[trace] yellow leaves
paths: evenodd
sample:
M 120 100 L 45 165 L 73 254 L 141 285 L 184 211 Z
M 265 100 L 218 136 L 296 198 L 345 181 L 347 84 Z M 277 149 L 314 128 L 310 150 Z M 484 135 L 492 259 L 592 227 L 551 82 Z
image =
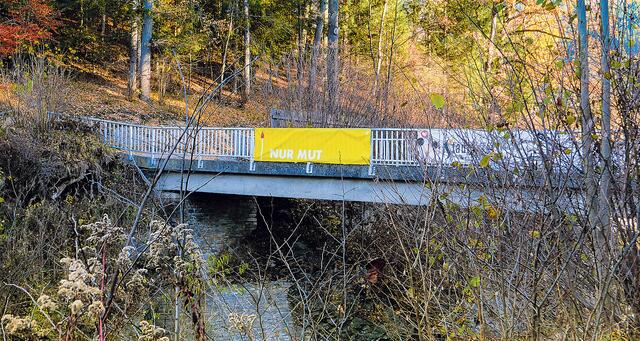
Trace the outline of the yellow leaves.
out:
M 413 299 L 415 298 L 415 291 L 413 287 L 411 287 L 406 290 L 406 294 L 408 298 Z
M 499 216 L 499 211 L 493 206 L 489 206 L 487 209 L 487 217 L 492 220 L 496 220 Z
M 473 248 L 478 247 L 483 247 L 483 246 L 482 242 L 475 238 L 469 238 L 467 242 L 467 246 L 468 245 Z
M 502 153 L 498 152 L 494 152 L 483 156 L 479 163 L 480 168 L 485 168 L 489 166 L 491 160 L 495 160 L 497 161 L 503 159 L 504 155 Z M 496 142 L 496 148 L 499 148 L 500 144 Z
M 530 231 L 530 233 L 531 237 L 536 239 L 541 237 L 541 232 L 537 230 L 534 230 Z
M 569 115 L 568 114 L 565 120 L 565 121 L 567 125 L 571 125 L 575 123 L 576 121 L 576 116 L 572 114 Z
M 480 260 L 485 261 L 485 262 L 490 260 L 491 259 L 491 255 L 489 253 L 483 252 L 485 253 L 481 253 L 477 256 Z
M 67 195 L 65 199 L 65 203 L 68 205 L 72 205 L 75 201 L 74 197 L 71 195 Z
M 433 93 L 434 94 L 430 94 L 430 99 L 432 103 L 435 107 L 437 109 L 441 109 L 443 108 L 445 104 L 445 100 L 443 96 L 442 95 Z
M 564 65 L 564 61 L 562 60 L 557 60 L 555 63 L 555 65 L 556 69 L 561 70 L 563 69 Z
M 480 161 L 479 165 L 481 168 L 485 168 L 488 166 L 492 156 L 491 154 L 488 154 L 484 156 L 483 157 Z
M 587 256 L 585 253 L 581 253 L 580 255 L 580 259 L 584 262 L 588 262 L 589 260 L 588 254 Z
M 479 286 L 481 281 L 480 278 L 480 276 L 476 276 L 469 279 L 469 285 L 471 288 L 475 288 Z

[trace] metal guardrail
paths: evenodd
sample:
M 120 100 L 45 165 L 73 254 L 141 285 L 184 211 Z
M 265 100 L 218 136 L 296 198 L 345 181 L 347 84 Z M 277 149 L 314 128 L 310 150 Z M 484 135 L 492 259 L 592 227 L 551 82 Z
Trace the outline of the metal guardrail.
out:
M 497 162 L 496 169 L 509 169 L 517 165 L 531 166 L 531 162 L 543 159 L 537 154 L 538 146 L 534 141 L 543 141 L 542 151 L 561 169 L 580 169 L 579 147 L 573 145 L 575 138 L 573 132 L 565 132 L 561 134 L 545 132 L 513 131 L 515 137 L 506 138 L 504 133 L 489 133 L 467 129 L 427 129 L 371 128 L 370 153 L 370 174 L 375 174 L 375 166 L 392 166 L 453 165 L 452 161 L 462 164 L 479 164 L 482 158 L 496 154 L 495 150 L 499 144 L 502 156 Z M 250 169 L 254 168 L 254 152 L 255 130 L 251 128 L 184 127 L 176 126 L 150 126 L 93 118 L 69 118 L 97 125 L 101 139 L 105 144 L 130 154 L 142 154 L 150 156 L 152 160 L 171 158 L 181 158 L 198 160 L 198 167 L 202 167 L 202 160 L 211 159 L 237 159 L 251 162 Z M 436 154 L 429 156 L 425 154 L 430 147 L 423 138 L 427 130 L 427 135 L 436 136 L 435 140 L 428 142 L 438 148 Z M 49 119 L 65 116 L 57 113 L 49 113 Z
M 152 158 L 175 157 L 187 157 L 201 159 L 226 157 L 230 158 L 251 159 L 253 155 L 253 128 L 221 128 L 197 127 L 186 129 L 185 127 L 153 126 L 145 126 L 126 123 L 92 119 L 99 124 L 100 134 L 103 142 L 115 148 L 131 153 L 149 154 Z
M 180 158 L 184 157 L 200 160 L 206 159 L 231 158 L 253 161 L 254 139 L 254 128 L 230 128 L 196 127 L 187 129 L 177 126 L 148 126 L 115 121 L 92 118 L 81 118 L 82 121 L 98 124 L 100 137 L 105 144 L 131 154 L 145 154 L 150 155 L 152 159 L 169 157 Z M 371 132 L 371 142 L 370 159 L 371 165 L 412 166 L 419 166 L 414 147 L 417 131 L 412 129 L 373 128 Z M 49 113 L 50 118 L 61 117 L 61 114 Z
M 112 147 L 126 152 L 130 154 L 145 154 L 150 155 L 152 159 L 169 157 L 178 158 L 191 158 L 200 160 L 204 159 L 229 158 L 252 160 L 253 154 L 254 132 L 252 128 L 229 128 L 195 127 L 189 128 L 174 126 L 148 126 L 115 121 L 92 118 L 81 118 L 85 122 L 90 122 L 97 125 L 102 142 Z M 61 116 L 56 114 L 49 114 L 50 118 Z

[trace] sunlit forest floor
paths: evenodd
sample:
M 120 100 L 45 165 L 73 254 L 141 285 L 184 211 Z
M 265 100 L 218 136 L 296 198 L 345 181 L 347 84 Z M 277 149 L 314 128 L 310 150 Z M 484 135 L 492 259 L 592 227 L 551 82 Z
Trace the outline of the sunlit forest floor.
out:
M 216 87 L 218 79 L 212 79 L 220 73 L 220 61 L 215 61 L 211 64 L 193 63 L 192 68 L 187 65 L 181 64 L 183 81 L 175 63 L 169 60 L 165 61 L 166 72 L 161 76 L 156 64 L 151 82 L 151 102 L 143 102 L 137 95 L 130 99 L 128 95 L 128 58 L 124 53 L 107 62 L 95 63 L 79 59 L 64 62 L 61 68 L 65 82 L 64 90 L 57 88 L 55 96 L 63 98 L 55 110 L 68 114 L 156 125 L 182 124 L 185 116 L 185 98 L 182 86 L 186 84 L 189 101 L 188 111 L 191 115 L 202 96 Z M 367 62 L 345 55 L 340 83 L 341 111 L 349 115 L 358 115 L 370 117 L 389 117 L 396 124 L 427 126 L 466 126 L 471 122 L 478 123 L 465 108 L 468 101 L 465 95 L 464 87 L 450 69 L 416 50 L 409 58 L 403 71 L 395 75 L 388 94 L 377 98 L 373 95 L 374 77 Z M 322 106 L 324 88 L 326 81 L 322 76 L 318 80 L 318 92 L 311 97 L 307 91 L 308 66 L 304 66 L 302 83 L 297 79 L 294 61 L 285 58 L 271 66 L 260 64 L 254 66 L 253 71 L 251 94 L 245 102 L 242 98 L 242 80 L 228 80 L 223 90 L 206 106 L 202 116 L 202 123 L 209 126 L 269 126 L 269 113 L 272 108 L 297 111 L 301 104 L 316 101 Z M 0 78 L 0 111 L 16 109 L 22 91 L 19 84 L 5 76 Z M 447 99 L 447 111 L 435 111 L 429 99 L 432 93 L 443 94 Z M 159 93 L 159 80 L 160 76 L 165 84 L 165 95 L 161 99 Z M 378 123 L 384 127 L 387 121 Z M 319 69 L 321 75 L 325 70 Z
M 130 100 L 127 95 L 127 70 L 123 68 L 128 64 L 128 60 L 119 60 L 109 65 L 97 65 L 84 62 L 76 62 L 65 66 L 69 71 L 69 82 L 64 102 L 58 110 L 71 115 L 87 116 L 149 124 L 180 124 L 185 118 L 185 100 L 179 87 L 181 83 L 177 75 L 172 75 L 171 89 L 167 91 L 162 101 L 160 101 L 156 85 L 156 79 L 152 80 L 152 101 L 148 103 L 135 97 Z M 272 100 L 262 90 L 261 81 L 265 76 L 258 73 L 253 96 L 243 104 L 238 93 L 233 93 L 229 84 L 220 97 L 212 101 L 204 111 L 203 120 L 205 125 L 218 126 L 258 126 L 267 123 Z M 199 75 L 193 74 L 189 94 L 189 111 L 191 115 L 197 101 L 205 92 L 206 87 L 213 83 L 212 79 Z M 9 84 L 5 78 L 0 85 L 0 89 L 7 89 L 0 92 L 0 111 L 11 110 L 17 102 L 15 84 Z

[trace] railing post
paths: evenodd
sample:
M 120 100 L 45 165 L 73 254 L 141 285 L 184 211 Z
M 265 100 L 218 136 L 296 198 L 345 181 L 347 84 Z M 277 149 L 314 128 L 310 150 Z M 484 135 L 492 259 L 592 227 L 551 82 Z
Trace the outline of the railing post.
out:
M 375 137 L 376 132 L 374 129 L 371 129 L 370 142 L 370 164 L 369 166 L 368 175 L 372 176 L 375 175 L 374 160 Z
M 132 152 L 133 146 L 133 126 L 131 125 L 129 125 L 129 139 L 128 148 L 129 156 L 129 160 L 133 160 L 133 156 Z
M 115 143 L 118 149 L 122 150 L 122 132 L 119 125 L 117 124 L 113 124 L 114 128 L 114 132 L 116 133 Z
M 195 144 L 195 145 L 197 156 L 197 167 L 199 168 L 203 168 L 202 151 L 202 142 L 203 128 L 199 126 Z
M 251 128 L 249 135 L 249 150 L 250 168 L 249 166 L 251 172 L 256 170 L 254 157 L 255 139 L 255 129 Z
M 155 163 L 156 142 L 156 130 L 155 128 L 151 128 L 151 165 L 155 165 L 156 161 Z
M 114 140 L 114 135 L 113 130 L 111 127 L 110 123 L 106 122 L 105 124 L 106 138 L 105 142 L 111 147 L 115 147 L 113 140 Z

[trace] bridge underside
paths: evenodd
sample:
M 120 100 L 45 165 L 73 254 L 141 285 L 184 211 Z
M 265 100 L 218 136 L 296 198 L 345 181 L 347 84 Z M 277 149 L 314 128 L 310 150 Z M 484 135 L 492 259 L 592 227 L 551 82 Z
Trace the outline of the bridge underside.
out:
M 428 205 L 435 196 L 442 202 L 449 202 L 466 208 L 481 203 L 484 199 L 499 208 L 522 212 L 545 212 L 547 208 L 535 189 L 516 188 L 509 190 L 492 191 L 491 189 L 457 185 L 439 184 L 435 189 L 420 182 L 387 181 L 383 180 L 323 178 L 236 174 L 192 173 L 188 175 L 168 172 L 161 176 L 157 189 L 163 191 L 178 191 L 182 189 L 191 192 L 196 192 L 267 197 L 364 202 L 409 205 Z M 567 193 L 560 198 L 559 205 L 566 211 L 574 211 L 580 207 L 581 200 Z
M 488 202 L 499 209 L 523 212 L 547 212 L 551 206 L 549 190 L 539 184 L 539 178 L 519 178 L 515 181 L 510 177 L 496 182 L 494 175 L 471 173 L 467 170 L 437 168 L 425 169 L 399 166 L 378 168 L 372 173 L 368 166 L 323 165 L 317 164 L 312 167 L 302 164 L 272 163 L 256 163 L 252 166 L 248 161 L 226 160 L 219 159 L 213 160 L 154 159 L 141 155 L 131 155 L 128 161 L 152 173 L 164 169 L 156 188 L 161 191 L 181 191 L 209 193 L 265 197 L 363 202 L 406 205 L 429 205 L 435 198 L 444 203 L 452 203 L 464 208 Z M 555 206 L 566 212 L 579 212 L 583 208 L 582 191 L 568 186 L 551 194 L 556 195 Z

